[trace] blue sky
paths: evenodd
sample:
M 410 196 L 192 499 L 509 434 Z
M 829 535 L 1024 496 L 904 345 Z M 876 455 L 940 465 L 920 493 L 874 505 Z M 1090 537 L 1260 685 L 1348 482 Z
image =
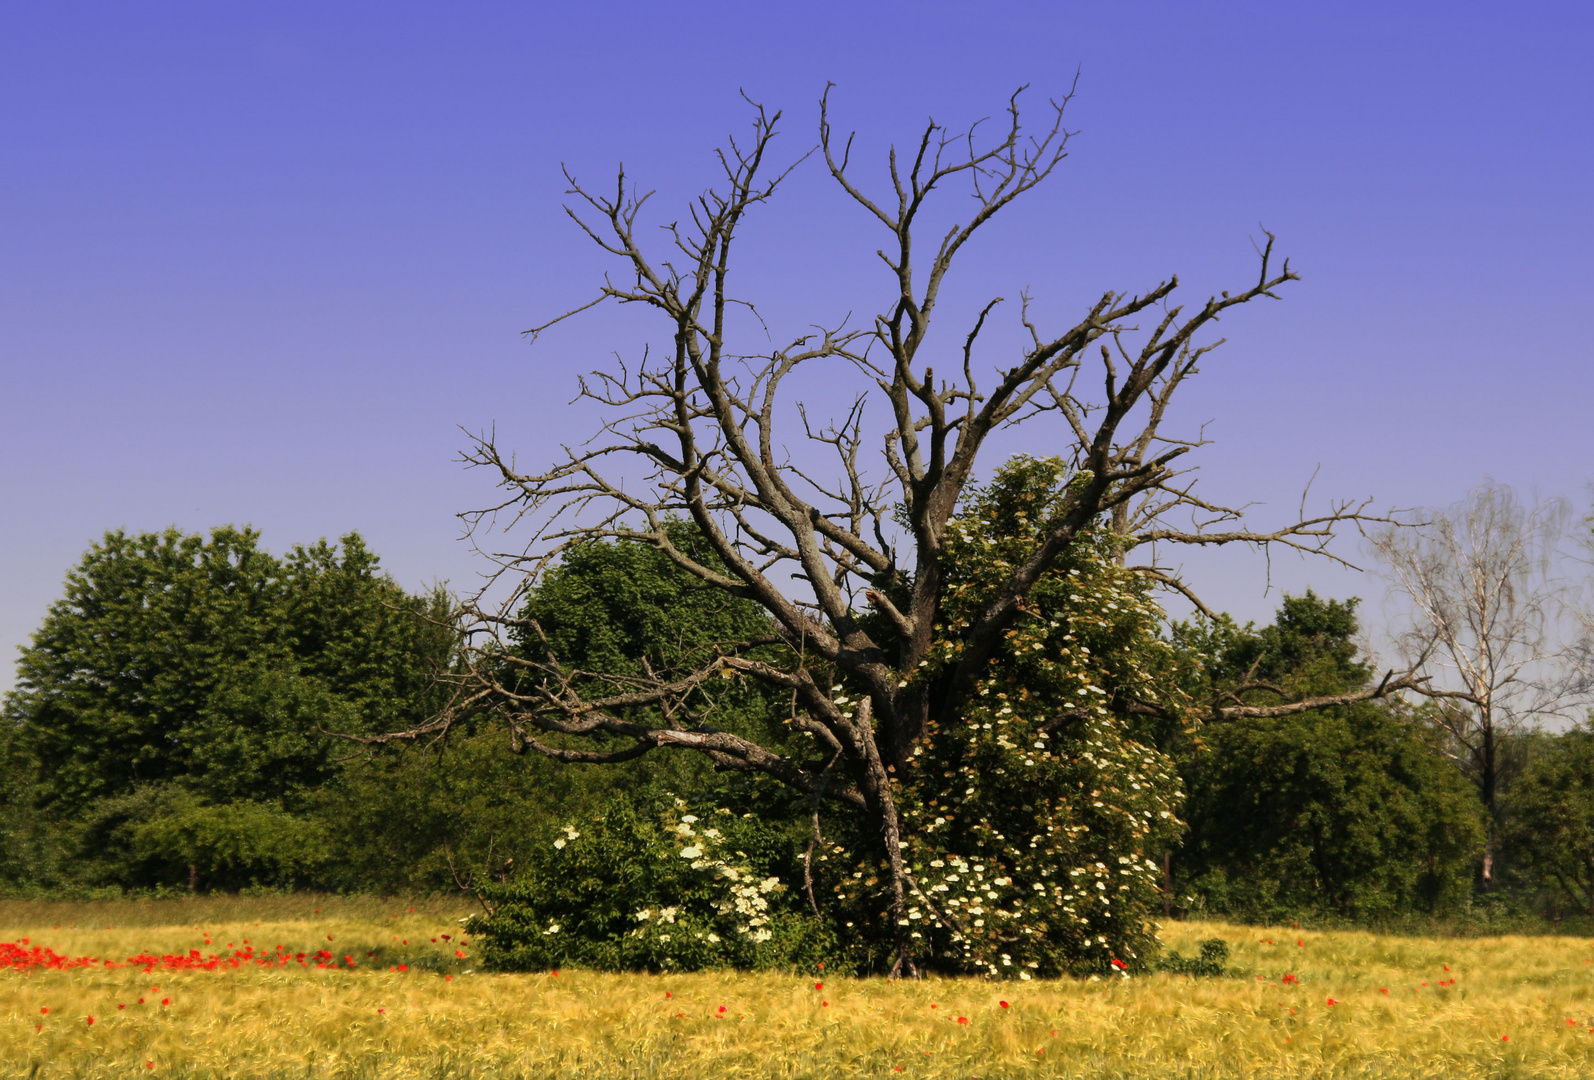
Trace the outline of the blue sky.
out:
M 739 91 L 786 111 L 785 147 L 796 154 L 813 142 L 819 92 L 831 80 L 840 117 L 872 151 L 910 139 L 927 115 L 957 126 L 997 111 L 1020 82 L 1039 100 L 1080 83 L 1068 116 L 1079 133 L 1058 178 L 978 240 L 951 285 L 965 305 L 1028 288 L 1052 324 L 1068 323 L 1105 289 L 1141 289 L 1177 272 L 1195 297 L 1248 278 L 1260 222 L 1304 276 L 1282 302 L 1242 312 L 1185 400 L 1179 422 L 1216 440 L 1199 455 L 1208 495 L 1257 502 L 1257 525 L 1288 515 L 1315 469 L 1314 496 L 1373 496 L 1381 507 L 1451 503 L 1483 476 L 1580 499 L 1590 478 L 1591 347 L 1583 323 L 1590 293 L 1594 10 L 1583 4 L 914 3 L 692 4 L 66 4 L 0 5 L 0 650 L 14 656 L 84 549 L 106 530 L 255 523 L 272 549 L 359 529 L 407 587 L 442 579 L 467 589 L 478 571 L 454 516 L 491 496 L 485 477 L 460 468 L 461 430 L 493 425 L 528 464 L 587 434 L 591 414 L 567 407 L 577 374 L 646 342 L 645 325 L 618 312 L 591 314 L 528 346 L 520 331 L 587 297 L 605 265 L 563 218 L 561 162 L 596 180 L 623 162 L 669 217 L 712 178 L 711 149 L 748 121 Z M 777 324 L 799 326 L 884 302 L 869 226 L 809 168 L 749 231 L 748 286 Z M 1273 610 L 1261 560 L 1238 552 L 1189 564 L 1211 603 L 1257 619 Z M 1274 562 L 1273 587 L 1377 597 L 1377 581 L 1289 559 Z

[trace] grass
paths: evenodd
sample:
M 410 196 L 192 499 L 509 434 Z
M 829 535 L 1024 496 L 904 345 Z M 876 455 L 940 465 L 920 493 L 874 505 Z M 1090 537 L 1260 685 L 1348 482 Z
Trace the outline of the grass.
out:
M 144 974 L 139 968 L 0 971 L 0 1077 L 657 1077 L 1123 1077 L 1587 1077 L 1594 1074 L 1594 948 L 1588 940 L 1554 936 L 1431 938 L 1178 922 L 1163 931 L 1168 944 L 1190 956 L 1199 938 L 1225 937 L 1241 976 L 1203 980 L 1164 975 L 1126 980 L 1018 984 L 936 979 L 897 984 L 772 974 L 610 975 L 573 971 L 532 975 L 486 975 L 455 955 L 460 904 L 285 896 L 87 903 L 0 902 L 0 942 L 28 939 L 67 955 L 121 959 L 140 951 L 224 953 L 227 943 L 357 955 L 357 972 L 288 967 Z

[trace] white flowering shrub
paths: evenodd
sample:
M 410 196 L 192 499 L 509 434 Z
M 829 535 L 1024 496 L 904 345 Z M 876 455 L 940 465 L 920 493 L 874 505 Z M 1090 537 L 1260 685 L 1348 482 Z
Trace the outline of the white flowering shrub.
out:
M 679 798 L 645 812 L 619 804 L 594 819 L 570 823 L 535 847 L 511 882 L 481 890 L 493 913 L 470 924 L 486 966 L 500 970 L 542 970 L 568 965 L 609 970 L 694 970 L 714 967 L 811 969 L 835 953 L 833 940 L 805 908 L 799 884 L 786 880 L 794 866 L 789 830 L 751 815 L 741 816 L 724 809 L 696 809 Z
M 1083 539 L 1033 588 L 1018 619 L 960 717 L 930 728 L 913 752 L 913 769 L 893 785 L 902 821 L 904 856 L 914 879 L 907 918 L 932 968 L 1023 979 L 1069 973 L 1125 975 L 1149 968 L 1157 950 L 1151 914 L 1161 907 L 1160 861 L 1180 832 L 1181 785 L 1173 760 L 1132 737 L 1121 710 L 1129 700 L 1174 702 L 1171 649 L 1158 633 L 1163 617 L 1138 578 L 1115 561 L 1110 538 L 1099 533 Z M 1016 563 L 1032 554 L 1064 481 L 1061 462 L 1018 458 L 973 499 L 949 532 L 949 586 L 941 650 L 922 676 L 934 681 L 956 664 L 967 624 Z M 883 876 L 860 864 L 827 890 L 843 903 L 866 904 Z M 827 863 L 845 862 L 847 854 L 827 851 Z

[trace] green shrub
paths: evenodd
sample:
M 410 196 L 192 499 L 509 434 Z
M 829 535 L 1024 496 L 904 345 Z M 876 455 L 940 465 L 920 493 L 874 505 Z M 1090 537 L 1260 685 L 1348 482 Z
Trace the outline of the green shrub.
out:
M 1157 970 L 1174 974 L 1183 974 L 1201 977 L 1218 977 L 1224 975 L 1229 953 L 1228 943 L 1220 937 L 1199 941 L 1199 957 L 1185 958 L 1177 951 L 1171 951 L 1157 960 Z
M 641 810 L 619 803 L 592 817 L 565 825 L 533 845 L 512 881 L 480 890 L 491 914 L 473 919 L 466 929 L 476 938 L 485 966 L 498 970 L 541 970 L 570 965 L 605 970 L 685 971 L 719 967 L 750 969 L 837 968 L 834 936 L 804 907 L 789 830 L 749 814 L 740 817 L 723 808 L 697 811 L 679 799 Z

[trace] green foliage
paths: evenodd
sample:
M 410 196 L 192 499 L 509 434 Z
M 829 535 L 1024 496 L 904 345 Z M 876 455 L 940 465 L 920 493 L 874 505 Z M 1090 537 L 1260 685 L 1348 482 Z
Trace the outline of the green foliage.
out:
M 1190 832 L 1177 860 L 1181 881 L 1198 909 L 1262 920 L 1318 911 L 1358 919 L 1381 918 L 1412 911 L 1441 912 L 1464 904 L 1483 836 L 1478 800 L 1424 727 L 1394 704 L 1368 702 L 1283 716 L 1239 718 L 1208 723 L 1182 754 L 1181 766 L 1189 793 Z M 1249 692 L 1247 703 L 1343 693 L 1365 686 L 1372 674 L 1355 660 L 1354 602 L 1325 601 L 1310 593 L 1287 598 L 1274 624 L 1259 631 L 1227 621 L 1176 627 L 1177 644 L 1202 660 L 1207 685 L 1193 692 L 1209 699 L 1244 680 L 1276 689 Z
M 1199 955 L 1195 957 L 1185 958 L 1175 949 L 1158 958 L 1156 966 L 1157 970 L 1174 974 L 1182 974 L 1200 977 L 1219 977 L 1224 975 L 1230 949 L 1227 942 L 1219 937 L 1198 941 Z
M 1536 883 L 1546 887 L 1561 901 L 1594 915 L 1594 729 L 1584 726 L 1539 741 L 1542 745 L 1509 791 L 1510 846 Z
M 716 644 L 773 637 L 770 618 L 756 603 L 704 586 L 651 544 L 623 538 L 612 542 L 585 542 L 569 549 L 528 598 L 522 614 L 540 627 L 547 644 L 522 637 L 517 644 L 522 651 L 549 650 L 567 668 L 584 673 L 575 680 L 585 693 L 601 696 L 616 692 L 615 680 L 650 672 L 660 675 L 694 669 L 711 659 Z M 784 710 L 771 691 L 750 680 L 731 679 L 706 687 L 683 704 L 695 721 L 748 736 L 768 745 L 783 738 L 778 719 Z M 673 544 L 707 566 L 719 564 L 696 531 L 677 521 L 668 526 Z M 646 715 L 637 720 L 656 724 L 658 717 Z M 672 755 L 651 755 L 656 762 Z
M 581 819 L 538 837 L 511 883 L 484 887 L 480 894 L 493 913 L 468 925 L 487 965 L 498 970 L 539 970 L 571 965 L 610 970 L 682 971 L 716 967 L 808 970 L 828 960 L 835 971 L 836 947 L 823 924 L 805 911 L 792 879 L 790 831 L 750 813 L 739 816 L 724 808 L 696 812 L 682 799 L 643 809 L 618 802 L 592 818 Z
M 289 815 L 276 806 L 246 800 L 214 806 L 190 798 L 171 808 L 167 813 L 133 825 L 130 831 L 130 855 L 157 882 L 180 880 L 192 867 L 197 887 L 230 891 L 259 886 L 285 888 L 313 881 L 330 856 L 330 845 L 325 831 L 319 822 Z
M 331 854 L 329 839 L 319 821 L 286 813 L 279 804 L 248 801 L 215 804 L 176 784 L 144 785 L 129 793 L 99 800 L 79 819 L 67 823 L 64 831 L 79 885 L 155 889 L 192 886 L 204 890 L 235 891 L 251 887 L 286 888 L 316 883 Z
M 205 537 L 170 531 L 132 535 L 113 531 L 86 553 L 20 659 L 17 686 L 3 704 L 5 750 L 26 790 L 17 807 L 28 811 L 29 843 L 57 858 L 10 871 L 43 882 L 63 880 L 77 863 L 117 884 L 152 883 L 153 868 L 164 864 L 173 876 L 159 882 L 187 885 L 189 864 L 212 866 L 211 883 L 300 880 L 317 860 L 288 851 L 308 835 L 254 807 L 297 807 L 341 770 L 335 758 L 349 747 L 327 733 L 391 730 L 421 720 L 436 708 L 432 669 L 449 664 L 454 640 L 445 597 L 411 598 L 378 571 L 377 560 L 357 534 L 294 549 L 282 560 L 261 549 L 256 531 L 223 527 Z M 191 797 L 197 809 L 158 844 L 146 833 L 138 850 L 83 848 L 82 828 L 111 844 L 133 844 L 135 832 L 98 827 L 154 791 Z M 251 853 L 235 833 L 250 823 L 264 828 L 261 850 Z M 222 806 L 242 805 L 235 820 Z
M 917 934 L 929 938 L 937 966 L 1017 978 L 1144 969 L 1157 949 L 1148 916 L 1160 905 L 1157 860 L 1179 831 L 1180 784 L 1172 760 L 1130 735 L 1126 720 L 1111 707 L 1118 700 L 1173 700 L 1177 694 L 1164 677 L 1171 650 L 1158 636 L 1161 613 L 1134 575 L 1116 563 L 1110 537 L 1088 533 L 1041 579 L 961 716 L 931 728 L 915 753 L 912 775 L 897 787 L 908 857 L 917 887 L 909 913 Z M 1050 523 L 1068 478 L 1061 462 L 1019 457 L 1002 469 L 990 485 L 976 492 L 948 531 L 947 629 L 935 663 L 944 671 L 957 662 L 963 630 L 1018 560 L 1026 558 Z
M 612 804 L 651 802 L 665 789 L 716 790 L 737 801 L 745 779 L 716 777 L 697 756 L 670 753 L 604 767 L 566 766 L 532 753 L 514 754 L 500 731 L 489 729 L 452 739 L 439 753 L 423 748 L 380 754 L 347 763 L 341 775 L 307 801 L 307 806 L 333 835 L 337 857 L 324 871 L 327 885 L 348 890 L 378 890 L 391 893 L 447 891 L 506 879 L 520 865 L 537 838 L 562 822 L 599 813 Z

